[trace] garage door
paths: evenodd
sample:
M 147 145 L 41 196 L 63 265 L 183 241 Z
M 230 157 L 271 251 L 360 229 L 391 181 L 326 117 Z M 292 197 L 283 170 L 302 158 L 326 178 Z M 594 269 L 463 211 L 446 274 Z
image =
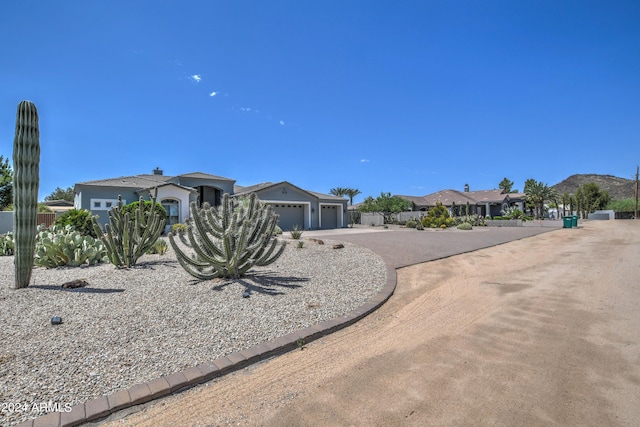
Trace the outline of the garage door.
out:
M 338 228 L 337 213 L 338 213 L 337 206 L 322 206 L 321 211 L 321 228 L 326 229 L 331 229 Z
M 278 226 L 284 231 L 291 230 L 296 226 L 300 229 L 304 229 L 304 210 L 303 205 L 291 204 L 277 204 L 273 205 L 275 213 L 279 214 Z

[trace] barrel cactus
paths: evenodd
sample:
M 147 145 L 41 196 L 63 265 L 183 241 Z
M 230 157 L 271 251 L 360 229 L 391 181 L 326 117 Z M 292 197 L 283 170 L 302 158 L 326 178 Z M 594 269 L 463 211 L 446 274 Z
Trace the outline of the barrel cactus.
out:
M 22 101 L 18 106 L 13 151 L 13 165 L 14 171 L 13 186 L 14 219 L 15 263 L 15 289 L 23 288 L 29 285 L 33 266 L 36 234 L 37 230 L 37 213 L 39 181 L 39 173 L 40 151 L 38 113 L 34 104 L 29 101 Z
M 191 218 L 186 220 L 186 232 L 180 231 L 177 236 L 182 245 L 177 244 L 175 233 L 169 233 L 169 240 L 179 262 L 186 272 L 200 280 L 207 280 L 220 277 L 227 278 L 237 278 L 243 276 L 251 267 L 268 265 L 276 261 L 284 252 L 285 244 L 278 245 L 278 241 L 274 238 L 274 234 L 278 217 L 270 206 L 261 204 L 255 194 L 244 200 L 232 199 L 225 193 L 220 206 L 212 207 L 206 203 L 199 209 L 195 203 L 190 204 Z M 188 256 L 183 250 L 185 246 L 193 249 L 195 253 Z
M 105 246 L 109 260 L 117 267 L 129 268 L 136 264 L 137 260 L 153 246 L 164 230 L 166 222 L 166 214 L 161 214 L 160 210 L 156 209 L 156 195 L 151 196 L 153 202 L 149 205 L 145 204 L 141 196 L 138 206 L 133 213 L 123 211 L 122 197 L 118 195 L 118 204 L 108 212 L 110 222 L 105 225 L 105 232 L 103 232 L 97 222 L 95 217 L 92 218 L 93 226 L 96 234 L 100 236 Z

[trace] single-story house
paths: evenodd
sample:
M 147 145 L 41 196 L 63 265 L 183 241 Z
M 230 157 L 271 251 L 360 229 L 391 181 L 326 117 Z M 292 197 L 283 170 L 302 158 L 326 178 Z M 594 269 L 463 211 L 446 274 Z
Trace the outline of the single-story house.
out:
M 347 210 L 347 199 L 340 197 L 305 190 L 286 181 L 275 183 L 269 182 L 246 187 L 236 186 L 234 195 L 238 196 L 247 195 L 255 192 L 260 200 L 273 206 L 274 210 L 279 216 L 279 226 L 284 230 L 289 230 L 297 226 L 300 229 L 330 229 L 347 227 L 348 223 Z
M 152 173 L 77 183 L 74 187 L 75 200 L 74 207 L 78 209 L 85 209 L 98 216 L 97 220 L 101 226 L 108 222 L 108 210 L 117 204 L 119 194 L 125 204 L 137 201 L 141 196 L 148 201 L 151 194 L 157 190 L 157 200 L 167 210 L 167 228 L 176 223 L 181 223 L 190 216 L 189 208 L 191 201 L 201 205 L 206 202 L 213 206 L 219 206 L 224 192 L 234 196 L 242 196 L 255 192 L 263 203 L 269 203 L 280 216 L 278 224 L 283 230 L 289 230 L 296 226 L 302 229 L 321 229 L 346 227 L 349 222 L 345 219 L 348 199 L 304 190 L 288 182 L 266 183 L 245 187 L 235 185 L 235 180 L 200 172 L 196 172 L 173 176 L 164 175 L 162 170 L 156 168 Z
M 397 196 L 410 202 L 415 210 L 420 211 L 425 211 L 439 203 L 448 208 L 451 214 L 455 216 L 465 214 L 467 203 L 469 206 L 469 213 L 492 217 L 502 215 L 501 211 L 509 207 L 516 207 L 524 211 L 525 205 L 525 193 L 505 193 L 504 190 L 488 190 L 470 191 L 468 183 L 466 184 L 463 191 L 449 189 L 440 191 L 424 196 Z
M 52 212 L 57 213 L 63 213 L 68 211 L 74 208 L 74 203 L 70 201 L 64 200 L 52 200 L 40 202 L 40 204 L 47 206 Z

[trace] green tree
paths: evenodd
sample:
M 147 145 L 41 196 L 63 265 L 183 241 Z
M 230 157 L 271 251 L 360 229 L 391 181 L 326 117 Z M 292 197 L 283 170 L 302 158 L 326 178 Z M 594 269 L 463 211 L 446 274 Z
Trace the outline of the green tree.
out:
M 8 158 L 4 158 L 1 154 L 0 157 L 0 210 L 4 210 L 13 203 L 13 190 L 12 192 L 13 185 L 13 174 Z
M 503 190 L 504 193 L 511 193 L 513 188 L 514 182 L 505 177 L 499 184 L 499 188 Z
M 580 204 L 580 210 L 584 219 L 589 215 L 588 214 L 600 209 L 604 209 L 610 201 L 611 197 L 606 190 L 602 190 L 596 183 L 588 183 L 579 187 L 576 192 L 576 196 L 579 198 Z
M 617 212 L 631 212 L 635 211 L 635 199 L 631 198 L 621 199 L 611 201 L 607 204 L 606 209 L 613 210 Z
M 411 209 L 411 203 L 397 196 L 393 196 L 388 192 L 381 192 L 380 196 L 375 199 L 369 196 L 358 208 L 360 212 L 380 212 L 384 214 L 385 218 L 385 222 L 389 222 L 391 220 L 390 215 L 396 213 L 407 211 Z
M 68 187 L 67 189 L 63 189 L 58 186 L 52 193 L 44 198 L 45 201 L 62 200 L 73 202 L 74 200 L 74 192 L 73 187 Z

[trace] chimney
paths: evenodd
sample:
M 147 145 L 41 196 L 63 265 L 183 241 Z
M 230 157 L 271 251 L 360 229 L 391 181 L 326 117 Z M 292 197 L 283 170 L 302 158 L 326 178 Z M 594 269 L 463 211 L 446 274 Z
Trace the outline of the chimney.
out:
M 157 167 L 152 171 L 153 173 L 153 175 L 163 175 L 163 170 L 159 169 L 159 167 Z
M 464 192 L 468 192 L 470 191 L 469 184 L 465 184 L 464 187 Z

